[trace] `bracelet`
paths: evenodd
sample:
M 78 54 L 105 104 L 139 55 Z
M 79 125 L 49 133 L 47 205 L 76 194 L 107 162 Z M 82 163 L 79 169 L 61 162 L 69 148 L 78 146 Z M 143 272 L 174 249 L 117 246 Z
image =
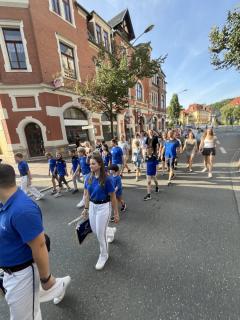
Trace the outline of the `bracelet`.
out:
M 40 278 L 40 281 L 42 284 L 46 284 L 50 279 L 52 275 L 51 272 L 47 278 Z
M 89 208 L 84 208 L 84 210 L 89 210 Z

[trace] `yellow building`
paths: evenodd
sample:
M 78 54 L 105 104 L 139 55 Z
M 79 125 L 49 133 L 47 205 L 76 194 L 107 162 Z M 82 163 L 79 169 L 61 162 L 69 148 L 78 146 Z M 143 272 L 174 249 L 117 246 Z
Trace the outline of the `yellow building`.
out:
M 184 125 L 194 125 L 196 126 L 208 124 L 211 120 L 211 110 L 205 105 L 196 104 L 192 104 L 186 110 L 182 110 L 180 113 L 180 122 Z

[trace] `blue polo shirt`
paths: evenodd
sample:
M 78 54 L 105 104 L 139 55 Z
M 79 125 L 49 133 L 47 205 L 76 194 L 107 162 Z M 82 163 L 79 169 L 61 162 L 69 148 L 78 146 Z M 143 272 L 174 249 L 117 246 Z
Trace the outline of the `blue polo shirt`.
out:
M 103 186 L 100 185 L 99 182 L 98 178 L 97 178 L 93 176 L 92 182 L 91 184 L 89 183 L 90 173 L 86 178 L 84 185 L 84 188 L 88 191 L 90 199 L 94 200 L 95 201 L 104 201 L 108 199 L 109 195 L 109 193 L 113 193 L 115 190 L 114 191 L 113 181 L 111 177 L 109 176 L 107 176 L 105 181 L 105 185 Z
M 52 158 L 48 160 L 49 168 L 50 172 L 53 174 L 54 174 L 56 166 L 56 159 Z
M 21 177 L 22 176 L 26 176 L 29 170 L 29 167 L 26 161 L 22 160 L 22 161 L 18 163 L 18 169 Z
M 79 161 L 77 156 L 73 156 L 72 159 L 72 168 L 73 174 L 75 172 L 79 164 Z
M 56 166 L 57 172 L 60 177 L 62 176 L 62 177 L 66 175 L 66 164 L 65 160 L 61 159 L 60 159 L 56 161 Z
M 41 211 L 37 204 L 30 199 L 24 192 L 18 189 L 7 201 L 4 205 L 0 203 L 0 267 L 9 267 L 19 265 L 29 261 L 33 258 L 31 248 L 26 244 L 36 238 L 39 234 L 43 232 L 42 217 Z
M 147 157 L 146 160 L 146 170 L 147 176 L 155 176 L 157 171 L 157 166 L 159 163 L 159 162 L 156 157 L 157 156 L 150 156 L 152 157 Z
M 113 183 L 114 189 L 117 187 L 118 187 L 118 191 L 117 189 L 116 194 L 117 197 L 122 195 L 122 181 L 120 176 L 118 175 L 116 176 L 112 176 Z
M 114 148 L 113 146 L 111 150 L 112 160 L 112 164 L 120 164 L 120 166 L 123 162 L 122 161 L 123 153 L 122 149 L 118 146 L 114 146 Z
M 109 166 L 112 159 L 112 157 L 111 153 L 109 153 L 106 155 L 102 154 L 102 158 L 104 163 L 104 167 L 108 167 Z
M 83 176 L 84 176 L 90 173 L 91 169 L 90 171 L 90 166 L 87 162 L 88 159 L 87 156 L 82 156 L 80 157 L 79 158 L 79 163 L 81 170 Z
M 181 147 L 180 146 L 180 144 L 178 140 L 174 139 L 175 140 L 166 140 L 165 143 L 165 157 L 168 158 L 175 158 L 177 154 L 177 148 Z

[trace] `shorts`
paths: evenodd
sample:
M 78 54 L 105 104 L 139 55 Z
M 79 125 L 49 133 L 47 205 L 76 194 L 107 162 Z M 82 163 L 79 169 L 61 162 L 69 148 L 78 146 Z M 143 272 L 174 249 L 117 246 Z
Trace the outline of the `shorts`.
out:
M 195 154 L 194 150 L 193 152 L 191 151 L 192 152 L 186 151 L 186 155 L 188 158 L 191 157 L 193 158 Z
M 142 161 L 140 159 L 136 161 L 135 160 L 134 165 L 138 168 L 140 168 L 141 164 Z
M 121 172 L 123 168 L 123 164 L 117 164 L 119 168 L 120 173 Z
M 176 160 L 176 157 L 168 158 L 166 157 L 165 161 L 166 161 L 168 167 L 172 167 L 170 168 L 174 169 L 174 165 Z
M 209 155 L 215 156 L 216 152 L 215 148 L 204 148 L 202 152 L 202 155 L 205 156 L 211 156 Z

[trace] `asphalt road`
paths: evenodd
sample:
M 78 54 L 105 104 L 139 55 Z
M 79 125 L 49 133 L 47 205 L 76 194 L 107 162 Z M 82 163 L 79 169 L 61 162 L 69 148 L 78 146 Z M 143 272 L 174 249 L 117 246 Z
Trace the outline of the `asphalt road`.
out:
M 186 173 L 183 163 L 180 163 L 176 180 L 170 188 L 166 186 L 166 177 L 160 177 L 160 194 L 153 194 L 151 201 L 144 202 L 143 198 L 146 193 L 144 177 L 136 186 L 133 174 L 126 176 L 124 193 L 128 206 L 127 212 L 122 217 L 116 236 L 116 240 L 110 247 L 110 258 L 104 270 L 100 272 L 95 271 L 94 266 L 97 260 L 99 247 L 94 236 L 90 234 L 81 247 L 77 243 L 74 228 L 66 224 L 80 214 L 75 206 L 78 201 L 79 195 L 64 194 L 62 198 L 55 199 L 49 196 L 39 203 L 43 211 L 46 230 L 52 240 L 51 263 L 53 273 L 58 276 L 71 275 L 73 281 L 63 302 L 58 306 L 48 303 L 42 305 L 43 320 L 106 320 L 188 320 L 192 319 L 201 320 L 234 320 L 240 319 L 240 222 L 236 198 L 240 195 L 233 193 L 233 184 L 239 185 L 240 174 L 231 174 L 235 169 L 231 167 L 231 162 L 237 157 L 237 152 L 240 148 L 240 130 L 217 130 L 219 142 L 213 179 L 208 179 L 206 174 L 200 173 L 202 160 L 200 156 L 196 159 L 195 170 L 192 174 Z M 0 305 L 0 320 L 8 320 L 8 308 L 2 299 Z

